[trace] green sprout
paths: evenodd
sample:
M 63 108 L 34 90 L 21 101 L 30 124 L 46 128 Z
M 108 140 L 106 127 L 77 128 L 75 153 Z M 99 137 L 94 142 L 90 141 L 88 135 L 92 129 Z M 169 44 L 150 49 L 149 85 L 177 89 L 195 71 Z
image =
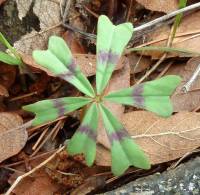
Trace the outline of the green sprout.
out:
M 14 47 L 11 46 L 11 45 L 1 32 L 0 33 L 0 43 L 4 45 L 9 51 L 9 53 L 4 52 L 0 51 L 0 61 L 1 61 L 7 64 L 11 65 L 15 65 L 22 66 L 23 64 L 23 63 L 20 56 L 17 52 Z
M 170 100 L 170 96 L 180 82 L 180 77 L 172 75 L 153 81 L 142 83 L 126 89 L 110 93 L 106 96 L 105 90 L 117 63 L 122 53 L 132 36 L 133 32 L 133 27 L 131 23 L 125 23 L 115 26 L 107 17 L 103 15 L 99 17 L 97 32 L 97 55 L 96 78 L 96 90 L 94 90 L 91 84 L 75 62 L 69 49 L 65 42 L 62 38 L 55 36 L 49 37 L 48 49 L 44 51 L 39 50 L 33 51 L 33 57 L 36 62 L 47 69 L 54 75 L 72 84 L 86 96 L 79 97 L 67 97 L 41 101 L 22 107 L 27 111 L 33 112 L 36 116 L 33 121 L 34 126 L 42 124 L 56 119 L 75 110 L 87 105 L 87 110 L 80 126 L 71 139 L 67 143 L 67 150 L 70 155 L 80 154 L 84 154 L 87 166 L 92 166 L 95 160 L 96 152 L 96 142 L 99 117 L 101 116 L 110 142 L 112 162 L 112 171 L 114 175 L 121 175 L 130 165 L 144 169 L 150 169 L 150 163 L 148 158 L 139 146 L 133 140 L 120 122 L 104 104 L 107 101 L 134 106 L 151 111 L 161 116 L 166 117 L 172 115 L 173 109 Z

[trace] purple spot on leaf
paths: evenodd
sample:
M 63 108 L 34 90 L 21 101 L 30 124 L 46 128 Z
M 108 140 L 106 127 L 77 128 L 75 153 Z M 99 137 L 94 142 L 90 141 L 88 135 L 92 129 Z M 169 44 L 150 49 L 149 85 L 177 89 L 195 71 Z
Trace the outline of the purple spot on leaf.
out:
M 144 85 L 142 84 L 138 84 L 140 85 L 136 85 L 133 89 L 133 93 L 132 96 L 133 94 L 133 99 L 135 104 L 140 107 L 144 107 L 144 96 L 143 98 L 142 94 L 144 90 Z
M 85 134 L 91 139 L 94 141 L 96 141 L 97 133 L 92 130 L 88 125 L 84 125 L 80 126 L 78 130 L 80 133 L 84 133 Z
M 98 55 L 98 59 L 99 63 L 103 63 L 101 64 L 108 62 L 106 63 L 112 64 L 116 64 L 118 61 L 120 56 L 118 54 L 112 53 L 112 51 L 107 52 L 103 51 L 99 51 Z
M 69 81 L 75 76 L 77 66 L 76 65 L 75 61 L 72 59 L 71 63 L 68 65 L 67 66 L 67 67 L 69 71 L 56 75 L 64 80 Z
M 71 71 L 69 72 L 75 73 L 76 71 L 76 69 L 77 67 L 74 59 L 72 59 L 71 63 L 66 67 Z
M 58 117 L 63 116 L 65 114 L 65 110 L 63 102 L 59 99 L 54 99 L 53 101 L 52 99 L 54 107 L 58 110 Z
M 70 71 L 60 74 L 56 75 L 64 80 L 69 81 L 73 78 L 74 75 L 75 74 Z
M 121 129 L 117 131 L 110 134 L 108 134 L 108 138 L 109 138 L 111 144 L 115 141 L 119 141 L 119 142 L 125 138 L 129 137 L 128 133 L 127 133 L 126 129 Z

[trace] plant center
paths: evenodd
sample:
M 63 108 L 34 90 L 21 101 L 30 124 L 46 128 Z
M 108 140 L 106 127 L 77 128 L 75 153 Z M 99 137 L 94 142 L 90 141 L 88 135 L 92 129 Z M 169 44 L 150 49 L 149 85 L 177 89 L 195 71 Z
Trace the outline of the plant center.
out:
M 100 95 L 96 95 L 94 99 L 95 102 L 98 103 L 102 102 L 102 96 Z

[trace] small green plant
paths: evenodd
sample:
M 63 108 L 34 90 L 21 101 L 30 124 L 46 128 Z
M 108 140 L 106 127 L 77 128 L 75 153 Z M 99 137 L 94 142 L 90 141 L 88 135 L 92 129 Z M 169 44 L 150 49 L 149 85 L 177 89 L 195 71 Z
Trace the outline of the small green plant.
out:
M 96 144 L 98 121 L 101 114 L 111 147 L 112 171 L 115 175 L 121 175 L 130 165 L 144 169 L 150 169 L 150 163 L 146 155 L 128 134 L 124 127 L 104 104 L 105 101 L 117 102 L 121 104 L 134 106 L 148 110 L 164 117 L 171 115 L 173 109 L 169 97 L 180 82 L 180 77 L 171 75 L 157 80 L 144 83 L 106 95 L 104 91 L 108 83 L 116 65 L 125 47 L 131 38 L 133 31 L 133 27 L 131 23 L 126 23 L 115 26 L 111 22 L 106 16 L 100 16 L 98 21 L 97 36 L 97 56 L 96 79 L 96 90 L 95 90 L 76 64 L 68 47 L 63 39 L 55 36 L 50 37 L 47 50 L 43 51 L 33 51 L 33 57 L 36 62 L 50 71 L 54 75 L 67 81 L 73 85 L 86 96 L 80 97 L 67 97 L 49 100 L 40 101 L 23 107 L 27 111 L 33 112 L 37 115 L 33 121 L 33 125 L 39 125 L 55 119 L 68 113 L 87 105 L 87 110 L 79 128 L 73 136 L 67 143 L 67 152 L 72 155 L 83 153 L 85 157 L 87 166 L 91 166 L 94 162 L 96 154 Z
M 1 43 L 9 50 L 9 54 L 4 52 L 0 51 L 0 61 L 1 61 L 7 64 L 12 65 L 16 65 L 21 66 L 23 64 L 21 58 L 17 52 L 14 47 L 11 46 L 11 45 L 1 32 L 0 33 L 0 43 Z

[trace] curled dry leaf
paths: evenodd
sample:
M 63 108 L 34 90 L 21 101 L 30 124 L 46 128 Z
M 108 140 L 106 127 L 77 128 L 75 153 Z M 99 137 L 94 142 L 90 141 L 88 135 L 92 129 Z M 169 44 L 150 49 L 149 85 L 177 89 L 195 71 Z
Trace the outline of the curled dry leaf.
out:
M 0 112 L 0 141 L 0 162 L 12 156 L 17 154 L 24 146 L 26 142 L 28 137 L 25 127 L 19 127 L 23 125 L 23 121 L 21 117 L 19 115 L 12 113 L 7 113 L 2 112 L 1 114 Z
M 115 91 L 121 89 L 126 88 L 130 86 L 130 67 L 127 59 L 126 58 L 126 63 L 123 68 L 115 72 L 110 80 L 108 88 L 106 89 L 107 93 L 113 91 Z M 102 122 L 101 120 L 98 129 L 98 134 L 97 141 L 101 144 L 107 148 L 111 148 L 110 147 L 109 141 L 107 136 L 106 131 Z M 106 102 L 105 105 L 106 105 L 108 109 L 110 109 L 115 116 L 120 119 L 121 119 L 125 109 L 123 105 L 109 102 Z
M 22 180 L 16 187 L 13 191 L 16 195 L 45 195 L 56 194 L 56 192 L 58 192 L 61 186 L 60 186 L 52 181 L 52 180 L 44 170 L 43 168 L 35 173 L 33 178 L 27 177 Z
M 200 77 L 197 77 L 197 78 L 191 87 L 189 92 L 185 93 L 182 90 L 183 85 L 188 81 L 197 67 L 200 63 L 200 57 L 196 57 L 198 58 L 192 58 L 186 63 L 188 64 L 173 64 L 168 71 L 167 74 L 171 75 L 172 74 L 178 75 L 181 76 L 182 80 L 181 84 L 176 88 L 176 90 L 172 96 L 172 100 L 174 109 L 175 112 L 184 111 L 192 111 L 199 106 L 200 106 Z
M 178 10 L 178 1 L 176 0 L 150 0 L 152 1 L 146 0 L 135 0 L 142 5 L 147 9 L 149 9 L 153 11 L 156 11 L 168 13 L 176 10 L 177 8 Z
M 200 39 L 200 35 L 199 37 L 200 30 L 199 25 L 200 27 L 200 19 L 199 21 L 200 15 L 200 11 L 199 11 L 192 13 L 183 17 L 181 22 L 178 28 L 177 29 L 176 34 L 171 47 L 176 48 L 180 48 L 188 50 L 194 52 L 199 53 L 200 49 L 200 43 L 199 45 Z M 149 34 L 147 38 L 147 43 L 143 44 L 145 46 L 166 46 L 168 37 L 169 37 L 170 31 L 170 26 L 166 25 L 156 29 L 154 32 Z M 164 53 L 160 51 L 145 51 L 144 53 L 143 51 L 143 55 L 148 55 L 155 59 L 158 59 Z M 177 57 L 175 56 L 183 57 L 194 56 L 193 54 L 189 54 L 177 52 L 170 52 L 167 57 Z
M 200 146 L 200 114 L 191 112 L 181 112 L 168 118 L 162 118 L 157 116 L 152 113 L 144 111 L 137 111 L 124 114 L 122 118 L 123 123 L 129 133 L 135 141 L 146 153 L 149 157 L 152 164 L 156 164 L 176 159 L 183 156 L 183 155 Z M 96 164 L 106 166 L 110 166 L 111 162 L 109 151 L 102 147 L 98 147 L 97 151 L 97 155 Z
M 61 0 L 51 1 L 53 0 L 45 0 L 39 1 L 25 0 L 27 1 L 22 0 L 18 0 L 17 2 L 16 0 L 18 10 L 19 12 L 19 18 L 21 19 L 25 16 L 30 12 L 29 10 L 32 5 L 33 7 L 33 12 L 38 19 L 39 19 L 39 23 L 40 31 L 38 32 L 34 30 L 29 33 L 28 33 L 21 37 L 20 41 L 15 42 L 14 46 L 18 49 L 16 50 L 23 52 L 27 54 L 31 54 L 34 49 L 44 49 L 46 46 L 46 44 L 50 35 L 55 34 L 60 35 L 62 30 L 60 23 L 61 20 L 60 15 L 60 4 Z
M 4 86 L 0 85 L 0 96 L 4 96 L 8 97 L 9 95 L 7 90 Z

